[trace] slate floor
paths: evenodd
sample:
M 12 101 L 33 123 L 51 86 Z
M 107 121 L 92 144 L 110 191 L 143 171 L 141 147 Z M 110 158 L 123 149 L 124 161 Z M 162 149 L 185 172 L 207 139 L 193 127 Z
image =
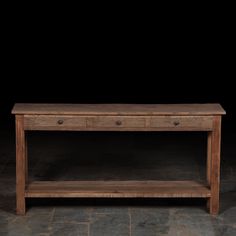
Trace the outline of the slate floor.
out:
M 236 159 L 235 134 L 223 133 L 221 181 L 221 207 L 220 214 L 215 218 L 206 213 L 205 200 L 193 199 L 68 199 L 36 199 L 27 201 L 28 210 L 26 216 L 15 216 L 15 158 L 14 133 L 3 130 L 0 134 L 0 235 L 14 235 L 18 236 L 37 235 L 45 236 L 52 235 L 112 236 L 120 236 L 193 235 L 222 236 L 227 235 L 231 236 L 236 235 Z M 45 180 L 90 180 L 99 179 L 112 180 L 155 179 L 166 180 L 177 179 L 181 180 L 190 179 L 205 180 L 206 146 L 206 135 L 201 133 L 151 133 L 147 134 L 141 133 L 54 133 L 29 133 L 29 171 L 30 179 Z

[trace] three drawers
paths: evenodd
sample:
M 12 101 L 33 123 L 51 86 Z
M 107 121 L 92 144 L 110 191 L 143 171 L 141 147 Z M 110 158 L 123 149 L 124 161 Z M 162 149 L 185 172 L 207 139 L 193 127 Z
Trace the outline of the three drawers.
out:
M 97 116 L 55 115 L 24 115 L 24 126 L 26 130 L 113 130 L 168 130 L 175 131 L 182 130 L 212 130 L 213 120 L 213 116 Z

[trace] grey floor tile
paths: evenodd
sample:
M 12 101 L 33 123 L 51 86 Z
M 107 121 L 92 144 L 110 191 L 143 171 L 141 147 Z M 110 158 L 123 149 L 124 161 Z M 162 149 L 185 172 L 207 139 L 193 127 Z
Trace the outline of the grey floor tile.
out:
M 182 210 L 174 210 L 170 211 L 172 212 L 170 216 L 170 224 L 176 224 L 185 225 L 200 224 L 198 225 L 204 224 L 211 225 L 212 220 L 212 216 L 208 213 L 200 210 L 196 208 L 196 209 L 191 207 L 188 211 L 187 208 L 186 208 Z
M 172 216 L 174 216 L 176 217 L 184 215 L 185 217 L 186 215 L 193 216 L 203 216 L 210 217 L 210 216 L 205 206 L 205 205 L 203 206 L 184 206 L 172 207 L 171 210 Z
M 103 207 L 105 206 L 97 206 L 96 208 L 96 206 L 92 208 L 92 214 L 128 214 L 128 207 L 110 206 L 109 207 L 107 206 Z
M 170 227 L 168 234 L 165 235 L 172 236 L 184 236 L 182 235 L 191 236 L 215 236 L 214 228 L 213 228 L 211 224 L 200 224 L 202 225 L 196 224 L 171 224 Z
M 229 211 L 231 208 L 235 208 L 236 206 L 236 190 L 232 191 L 221 193 L 220 198 L 220 215 L 225 214 L 225 212 Z
M 169 210 L 160 208 L 159 209 L 149 208 L 131 208 L 130 210 L 131 222 L 131 228 L 132 236 L 147 236 L 166 235 L 169 231 Z
M 213 226 L 212 216 L 210 215 L 204 210 L 200 208 L 188 207 L 184 207 L 182 208 L 172 209 L 171 212 L 170 216 L 169 221 L 170 228 L 169 235 L 178 235 L 176 236 L 189 235 L 210 236 L 214 236 L 215 234 L 214 228 Z M 213 219 L 218 220 L 214 218 L 213 218 Z
M 52 218 L 53 214 L 54 214 L 55 208 L 51 206 L 32 206 L 30 207 L 27 208 L 26 216 L 28 217 L 32 217 L 30 216 L 34 217 L 36 215 L 47 215 L 47 216 Z
M 50 219 L 48 215 L 36 215 L 34 216 L 29 217 L 27 216 L 18 216 L 14 219 L 12 221 L 8 222 L 8 229 L 9 235 L 15 235 L 20 236 L 27 235 L 25 236 L 32 235 L 49 234 L 49 229 Z
M 53 207 L 49 210 L 47 207 L 39 208 L 41 207 L 36 207 L 34 208 L 29 209 L 25 216 L 16 216 L 15 213 L 11 215 L 13 216 L 8 221 L 8 229 L 9 235 L 39 235 L 47 235 L 49 232 L 49 225 L 51 221 L 53 211 Z
M 219 217 L 223 222 L 226 225 L 234 225 L 236 228 L 236 201 L 235 203 L 235 207 L 232 207 L 228 209 L 219 215 Z
M 50 236 L 89 236 L 89 231 L 88 233 L 89 227 L 89 225 L 88 224 L 64 223 L 55 223 L 50 226 Z
M 130 236 L 129 218 L 128 214 L 93 214 L 91 218 L 90 231 L 90 236 Z
M 55 210 L 52 220 L 53 223 L 74 223 L 89 222 L 90 215 L 91 209 L 84 207 L 75 206 L 75 207 L 68 206 L 66 207 L 56 207 Z
M 8 215 L 6 212 L 5 212 L 1 210 L 0 211 L 0 235 L 5 235 L 8 231 L 9 213 Z
M 213 226 L 214 228 L 214 230 L 215 236 L 235 236 L 236 234 L 236 226 L 232 226 L 228 225 L 227 225 L 218 224 Z

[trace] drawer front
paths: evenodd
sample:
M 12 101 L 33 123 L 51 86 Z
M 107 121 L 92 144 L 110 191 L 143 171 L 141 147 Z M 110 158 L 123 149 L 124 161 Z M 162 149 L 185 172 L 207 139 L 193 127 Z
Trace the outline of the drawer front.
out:
M 87 126 L 93 128 L 113 128 L 117 129 L 121 128 L 144 128 L 146 124 L 146 118 L 142 117 L 136 117 L 118 116 L 99 116 L 95 117 L 91 117 L 87 118 Z
M 190 130 L 211 130 L 213 125 L 213 117 L 211 116 L 184 116 L 161 116 L 157 117 L 151 117 L 149 127 L 152 128 L 171 128 L 171 130 L 179 130 L 183 129 Z
M 25 130 L 138 130 L 143 131 L 148 130 L 152 131 L 165 130 L 175 131 L 182 130 L 200 130 L 206 131 L 208 130 L 212 130 L 213 124 L 213 116 L 151 116 L 153 117 L 145 116 L 90 116 L 56 115 L 24 115 L 24 126 Z
M 86 117 L 72 116 L 66 116 L 60 115 L 56 116 L 50 115 L 25 115 L 24 118 L 24 126 L 26 130 L 74 130 L 84 128 L 86 127 Z

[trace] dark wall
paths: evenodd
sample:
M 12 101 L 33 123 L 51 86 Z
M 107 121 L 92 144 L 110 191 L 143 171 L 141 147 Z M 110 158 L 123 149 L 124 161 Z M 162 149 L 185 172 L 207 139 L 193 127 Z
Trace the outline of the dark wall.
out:
M 236 110 L 234 100 L 234 87 L 231 81 L 235 76 L 234 66 L 232 58 L 234 51 L 234 37 L 228 17 L 223 20 L 205 15 L 185 18 L 181 16 L 167 20 L 149 19 L 140 21 L 138 17 L 131 20 L 117 20 L 97 18 L 92 20 L 73 22 L 61 21 L 59 17 L 52 19 L 39 16 L 28 18 L 22 16 L 9 20 L 4 30 L 4 58 L 0 97 L 1 115 L 2 124 L 11 121 L 10 110 L 15 102 L 108 103 L 200 103 L 217 102 L 221 103 L 228 113 L 225 119 L 226 127 L 234 127 L 234 121 Z

